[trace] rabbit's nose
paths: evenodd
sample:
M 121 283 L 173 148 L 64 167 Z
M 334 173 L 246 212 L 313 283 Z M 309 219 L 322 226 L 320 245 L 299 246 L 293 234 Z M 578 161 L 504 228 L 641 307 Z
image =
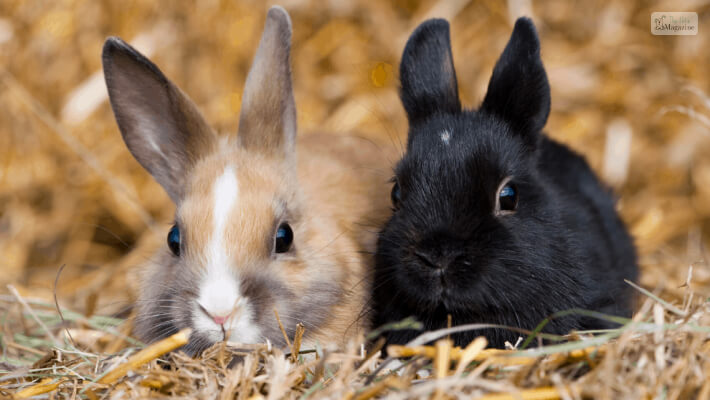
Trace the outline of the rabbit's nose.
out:
M 208 317 L 212 319 L 216 324 L 222 326 L 232 317 L 236 310 L 236 307 L 229 311 L 224 310 L 217 312 L 213 311 L 211 312 L 205 307 L 198 303 L 198 306 L 203 313 Z
M 457 260 L 461 258 L 463 254 L 462 250 L 463 246 L 461 242 L 457 238 L 441 233 L 435 233 L 428 236 L 416 244 L 413 253 L 420 262 L 434 269 L 441 270 L 448 268 Z
M 435 251 L 415 250 L 414 255 L 424 264 L 431 268 L 443 270 L 450 266 L 451 264 L 456 258 L 455 256 L 443 253 L 439 251 Z

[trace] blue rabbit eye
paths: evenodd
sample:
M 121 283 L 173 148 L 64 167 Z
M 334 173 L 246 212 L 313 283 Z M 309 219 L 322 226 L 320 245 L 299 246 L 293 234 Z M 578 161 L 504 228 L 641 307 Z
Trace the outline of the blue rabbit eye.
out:
M 168 246 L 175 256 L 180 256 L 180 234 L 178 226 L 174 225 L 170 230 L 167 238 Z
M 282 223 L 279 227 L 276 233 L 275 244 L 275 253 L 283 253 L 288 251 L 291 247 L 293 240 L 293 232 L 291 228 L 288 223 Z
M 503 186 L 499 193 L 498 198 L 498 211 L 515 211 L 517 205 L 518 197 L 518 193 L 515 186 L 511 183 L 507 183 L 507 184 Z
M 500 196 L 503 197 L 515 196 L 515 189 L 508 185 L 501 190 Z

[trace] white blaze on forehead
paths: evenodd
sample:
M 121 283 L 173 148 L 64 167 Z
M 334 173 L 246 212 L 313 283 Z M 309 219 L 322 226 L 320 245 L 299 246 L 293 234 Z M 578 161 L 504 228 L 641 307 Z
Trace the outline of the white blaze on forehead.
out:
M 440 137 L 443 143 L 448 145 L 450 140 L 451 135 L 450 131 L 446 130 L 445 130 L 440 133 Z
M 208 312 L 213 316 L 227 316 L 233 311 L 241 297 L 239 284 L 235 275 L 232 271 L 230 258 L 228 252 L 230 244 L 225 242 L 225 233 L 230 215 L 237 202 L 238 196 L 238 181 L 233 167 L 229 166 L 224 171 L 214 182 L 212 193 L 213 198 L 212 219 L 212 228 L 205 255 L 206 261 L 206 272 L 200 287 L 198 302 Z
M 233 167 L 230 166 L 225 168 L 224 172 L 215 182 L 213 188 L 213 199 L 214 203 L 213 212 L 213 225 L 214 229 L 210 245 L 219 246 L 223 244 L 216 241 L 222 239 L 227 221 L 231 212 L 235 205 L 238 195 L 238 181 L 235 173 Z
M 230 340 L 246 343 L 257 343 L 260 339 L 260 330 L 254 322 L 253 311 L 249 302 L 241 293 L 238 277 L 235 273 L 228 250 L 235 244 L 226 241 L 226 230 L 229 225 L 229 219 L 238 203 L 239 191 L 239 183 L 234 168 L 229 165 L 214 182 L 212 190 L 213 201 L 212 208 L 212 228 L 205 253 L 206 263 L 206 272 L 200 285 L 198 301 L 193 310 L 193 321 L 196 329 L 211 339 L 216 341 L 224 339 L 223 331 L 228 332 Z M 227 317 L 223 327 L 214 321 L 212 317 Z

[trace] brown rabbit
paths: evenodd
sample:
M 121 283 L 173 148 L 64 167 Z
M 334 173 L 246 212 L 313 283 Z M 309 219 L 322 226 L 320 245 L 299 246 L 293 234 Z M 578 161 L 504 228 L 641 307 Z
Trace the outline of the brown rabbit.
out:
M 366 329 L 366 320 L 360 317 L 370 289 L 369 277 L 377 228 L 387 214 L 387 159 L 356 138 L 321 134 L 296 143 L 296 115 L 289 64 L 291 24 L 288 14 L 278 6 L 268 11 L 264 31 L 245 86 L 237 139 L 219 138 L 207 124 L 193 103 L 151 62 L 118 38 L 108 38 L 103 49 L 103 63 L 111 105 L 126 145 L 141 165 L 161 184 L 176 205 L 175 224 L 168 234 L 168 246 L 160 251 L 146 269 L 137 306 L 136 335 L 147 341 L 154 341 L 190 326 L 194 331 L 185 350 L 193 355 L 220 339 L 244 343 L 270 341 L 279 346 L 285 343 L 274 314 L 276 309 L 290 336 L 299 321 L 306 326 L 305 341 L 340 344 Z

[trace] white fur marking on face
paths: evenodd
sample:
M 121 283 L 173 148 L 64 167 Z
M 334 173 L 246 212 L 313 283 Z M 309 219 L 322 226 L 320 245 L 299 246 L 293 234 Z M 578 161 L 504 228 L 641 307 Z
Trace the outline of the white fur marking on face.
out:
M 445 130 L 441 132 L 440 137 L 443 143 L 447 145 L 448 145 L 450 140 L 451 134 L 448 130 Z
M 225 168 L 223 173 L 215 182 L 213 188 L 213 197 L 214 201 L 213 214 L 213 231 L 210 242 L 210 249 L 211 255 L 225 255 L 226 244 L 222 242 L 226 223 L 237 200 L 238 194 L 238 181 L 232 166 Z
M 221 327 L 208 317 L 196 305 L 193 311 L 195 316 L 194 321 L 195 328 L 200 332 L 207 335 L 210 340 L 219 341 L 226 339 L 230 342 L 246 344 L 259 343 L 262 339 L 260 330 L 253 320 L 253 311 L 251 306 L 245 298 L 241 297 L 238 301 L 232 315 L 227 321 L 224 326 L 224 334 Z
M 225 330 L 231 332 L 230 340 L 240 340 L 246 342 L 255 342 L 259 337 L 259 330 L 252 321 L 252 311 L 247 301 L 241 294 L 238 280 L 231 266 L 231 260 L 227 251 L 231 244 L 225 242 L 226 227 L 230 216 L 238 200 L 239 184 L 233 167 L 228 166 L 216 180 L 213 186 L 213 194 L 212 222 L 213 230 L 207 245 L 206 258 L 206 272 L 201 284 L 198 302 L 195 307 L 195 327 L 199 330 L 210 335 L 215 340 L 222 340 L 221 326 L 208 317 L 199 306 L 203 307 L 211 316 L 229 317 L 225 325 Z

